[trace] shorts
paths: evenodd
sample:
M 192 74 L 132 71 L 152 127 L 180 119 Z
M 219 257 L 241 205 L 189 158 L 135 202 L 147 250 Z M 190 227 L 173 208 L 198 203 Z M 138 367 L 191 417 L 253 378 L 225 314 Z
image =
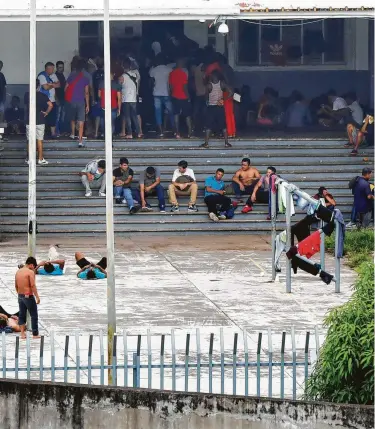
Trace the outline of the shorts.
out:
M 66 109 L 68 120 L 70 121 L 85 122 L 86 117 L 85 104 L 86 103 L 75 103 L 67 102 L 66 105 Z
M 225 111 L 223 106 L 207 106 L 206 113 L 206 128 L 210 130 L 222 130 L 226 129 L 225 112 Z
M 91 109 L 90 115 L 94 118 L 101 117 L 103 116 L 103 111 L 104 111 L 101 106 L 99 102 L 95 104 L 94 104 Z
M 192 114 L 192 109 L 190 100 L 186 99 L 177 99 L 172 97 L 171 99 L 172 103 L 173 111 L 174 115 L 180 115 L 180 114 L 185 117 L 190 117 Z
M 76 264 L 82 269 L 88 265 L 92 264 L 85 258 L 81 258 L 80 260 L 76 261 Z M 107 267 L 107 259 L 108 258 L 104 257 L 95 265 L 101 266 L 100 267 L 105 270 Z
M 46 117 L 45 119 L 46 121 L 46 125 L 48 125 L 54 127 L 56 126 L 57 118 L 57 107 L 55 101 L 53 104 L 53 108 L 50 112 Z
M 43 142 L 44 138 L 45 128 L 45 124 L 38 124 L 40 125 L 36 125 L 36 140 L 42 140 Z M 29 138 L 29 125 L 26 125 L 26 134 L 28 140 Z

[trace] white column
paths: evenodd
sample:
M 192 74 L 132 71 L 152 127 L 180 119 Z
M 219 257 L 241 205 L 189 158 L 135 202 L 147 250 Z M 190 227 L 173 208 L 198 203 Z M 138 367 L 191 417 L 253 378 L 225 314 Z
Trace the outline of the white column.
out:
M 106 225 L 107 247 L 107 310 L 108 330 L 107 334 L 108 346 L 108 365 L 112 365 L 113 338 L 116 331 L 116 316 L 115 293 L 115 274 L 114 251 L 114 233 L 113 210 L 112 156 L 112 129 L 111 106 L 111 91 L 110 66 L 111 62 L 110 55 L 110 34 L 109 11 L 109 0 L 104 0 L 104 61 L 105 65 L 104 69 L 105 73 L 104 79 L 105 85 L 105 146 L 106 168 Z M 108 372 L 108 383 L 112 385 L 112 374 L 110 370 Z
M 29 139 L 28 143 L 29 173 L 28 196 L 28 255 L 35 257 L 36 251 L 36 0 L 30 0 L 30 55 L 29 84 Z

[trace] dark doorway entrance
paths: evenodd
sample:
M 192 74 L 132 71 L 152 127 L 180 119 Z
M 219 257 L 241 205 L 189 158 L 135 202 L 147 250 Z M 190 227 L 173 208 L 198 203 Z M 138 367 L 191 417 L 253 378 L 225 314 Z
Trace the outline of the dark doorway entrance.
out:
M 142 44 L 146 49 L 150 49 L 151 45 L 154 41 L 158 41 L 162 47 L 166 44 L 167 40 L 167 35 L 168 33 L 172 36 L 178 37 L 184 35 L 184 21 L 142 21 Z

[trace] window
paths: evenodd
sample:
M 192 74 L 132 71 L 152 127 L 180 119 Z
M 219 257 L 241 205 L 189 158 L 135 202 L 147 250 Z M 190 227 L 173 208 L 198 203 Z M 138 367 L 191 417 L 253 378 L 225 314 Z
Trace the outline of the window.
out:
M 278 21 L 270 20 L 264 20 L 257 22 L 238 21 L 237 37 L 237 65 L 248 66 L 270 66 L 340 64 L 345 63 L 344 46 L 344 19 L 326 19 L 324 20 L 282 20 Z
M 99 21 L 84 21 L 79 23 L 79 51 L 80 55 L 87 58 L 94 57 L 100 54 L 101 50 L 101 25 Z
M 212 46 L 214 49 L 216 46 L 216 29 L 215 25 L 210 26 L 212 27 L 208 27 L 208 32 L 207 45 Z

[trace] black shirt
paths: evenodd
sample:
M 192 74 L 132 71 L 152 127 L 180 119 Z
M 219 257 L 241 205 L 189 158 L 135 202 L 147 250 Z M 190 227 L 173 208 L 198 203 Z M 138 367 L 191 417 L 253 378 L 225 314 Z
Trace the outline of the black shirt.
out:
M 119 167 L 113 170 L 113 178 L 114 176 L 116 181 L 117 180 L 126 181 L 129 177 L 130 176 L 134 177 L 134 171 L 130 168 L 129 168 L 126 170 L 122 170 L 121 167 Z
M 65 91 L 66 79 L 63 73 L 55 72 L 57 73 L 55 73 L 60 83 L 60 87 L 55 89 L 55 95 L 57 100 L 62 104 L 64 103 L 65 99 Z
M 104 79 L 104 71 L 103 69 L 99 69 L 95 71 L 92 76 L 93 82 L 94 95 L 94 99 L 95 101 L 99 101 L 98 93 L 99 87 L 100 89 L 100 84 Z
M 48 108 L 48 103 L 49 99 L 48 96 L 38 91 L 36 93 L 36 125 L 40 125 L 45 124 L 46 119 L 42 112 L 46 112 Z M 26 119 L 26 123 L 29 124 L 29 92 L 27 92 L 24 97 L 24 101 L 25 105 L 27 108 Z
M 7 85 L 5 77 L 3 73 L 1 71 L 0 73 L 0 101 L 1 103 L 5 101 L 6 97 L 6 85 Z

